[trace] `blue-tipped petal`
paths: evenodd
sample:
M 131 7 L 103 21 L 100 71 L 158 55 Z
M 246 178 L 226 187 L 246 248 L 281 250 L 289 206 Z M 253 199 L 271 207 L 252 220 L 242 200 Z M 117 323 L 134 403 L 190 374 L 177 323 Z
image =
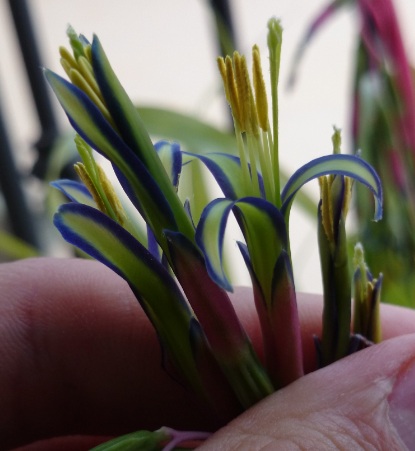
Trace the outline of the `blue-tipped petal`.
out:
M 149 226 L 147 226 L 147 248 L 152 255 L 159 261 L 161 261 L 161 255 L 158 243 L 154 235 L 154 234 Z
M 236 202 L 233 210 L 243 233 L 249 252 L 251 264 L 254 272 L 264 294 L 267 300 L 270 298 L 274 265 L 282 249 L 287 249 L 288 245 L 288 238 L 284 218 L 279 210 L 272 204 L 264 199 L 252 197 L 247 197 Z
M 45 74 L 74 128 L 87 143 L 111 161 L 118 170 L 117 176 L 122 174 L 122 181 L 127 181 L 129 188 L 126 192 L 145 219 L 152 218 L 152 224 L 159 239 L 161 231 L 164 227 L 175 229 L 176 225 L 171 206 L 149 172 L 143 164 L 126 145 L 104 117 L 100 111 L 81 90 L 53 72 L 46 70 Z
M 166 141 L 158 141 L 154 146 L 163 165 L 168 175 L 173 186 L 177 189 L 179 181 L 179 177 L 181 172 L 182 166 L 182 153 L 179 144 L 175 143 L 170 143 Z
M 290 178 L 284 188 L 281 195 L 282 201 L 282 211 L 285 217 L 288 217 L 291 205 L 295 195 L 302 186 L 309 181 L 324 175 L 335 174 L 347 176 L 360 182 L 370 189 L 374 195 L 375 203 L 375 209 L 374 220 L 377 221 L 381 219 L 382 215 L 383 193 L 380 179 L 373 167 L 364 160 L 358 156 L 342 154 L 334 154 L 315 159 L 306 164 L 296 171 Z
M 91 48 L 92 64 L 95 78 L 98 84 L 106 105 L 112 117 L 123 140 L 145 165 L 154 176 L 154 172 L 160 169 L 161 165 L 154 150 L 154 147 L 141 119 L 138 112 L 125 91 L 111 66 L 98 37 L 94 35 Z
M 196 245 L 189 240 L 181 233 L 166 230 L 165 232 L 169 246 L 173 269 L 201 325 L 216 356 L 235 358 L 244 348 L 247 343 L 245 333 L 226 292 L 216 284 L 206 272 L 204 259 Z
M 92 196 L 84 184 L 73 180 L 67 179 L 62 179 L 51 182 L 50 185 L 55 188 L 62 192 L 70 201 L 88 205 L 92 207 L 96 206 Z
M 282 248 L 287 248 L 288 241 L 284 218 L 279 210 L 269 202 L 263 199 L 254 197 L 246 197 L 234 202 L 228 199 L 214 199 L 204 210 L 196 230 L 196 241 L 205 256 L 208 272 L 212 279 L 222 287 L 230 291 L 232 287 L 223 267 L 223 245 L 225 230 L 229 214 L 233 210 L 247 244 L 249 251 L 252 266 L 263 288 L 267 286 L 268 295 L 271 289 L 272 271 L 276 260 Z
M 123 141 L 146 169 L 164 197 L 176 224 L 166 222 L 163 227 L 173 230 L 180 230 L 188 236 L 193 236 L 193 228 L 185 212 L 173 186 L 154 147 L 138 112 L 125 91 L 112 68 L 100 42 L 98 38 L 94 36 L 91 48 L 92 62 L 95 78 L 98 84 L 108 110 L 120 136 Z M 127 176 L 128 181 L 133 185 L 131 179 Z M 126 175 L 125 170 L 120 167 L 122 171 Z M 158 236 L 158 241 L 162 237 Z
M 225 230 L 229 214 L 231 212 L 234 202 L 228 199 L 222 198 L 214 200 L 206 206 L 203 211 L 197 227 L 195 236 L 196 242 L 205 257 L 206 266 L 209 276 L 220 286 L 229 291 L 233 290 L 232 285 L 227 276 L 224 270 L 223 263 L 223 245 Z
M 226 197 L 233 200 L 244 197 L 248 194 L 250 188 L 245 185 L 239 158 L 233 155 L 222 153 L 210 153 L 202 155 L 184 152 L 187 158 L 196 158 L 202 161 L 209 170 L 213 176 Z M 262 176 L 258 173 L 259 184 L 262 195 L 264 196 L 264 188 Z
M 191 323 L 194 317 L 178 286 L 165 268 L 152 256 L 150 252 L 122 227 L 111 219 L 96 209 L 80 204 L 71 203 L 61 206 L 54 218 L 54 223 L 64 238 L 69 242 L 103 263 L 114 271 L 127 281 L 155 328 L 161 341 L 165 345 L 170 356 L 177 367 L 191 384 L 198 386 L 198 377 L 193 358 L 191 344 L 189 338 Z

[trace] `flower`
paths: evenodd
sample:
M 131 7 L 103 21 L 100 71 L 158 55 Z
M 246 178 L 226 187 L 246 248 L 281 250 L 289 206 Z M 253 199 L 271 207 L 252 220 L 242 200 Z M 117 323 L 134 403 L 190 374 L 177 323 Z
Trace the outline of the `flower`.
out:
M 289 240 L 289 221 L 291 205 L 300 188 L 310 180 L 330 175 L 330 182 L 322 182 L 323 190 L 320 226 L 324 226 L 329 249 L 329 263 L 323 265 L 323 277 L 329 277 L 337 263 L 336 249 L 343 246 L 346 177 L 351 177 L 371 189 L 375 199 L 375 220 L 382 216 L 382 190 L 379 178 L 371 166 L 358 156 L 335 154 L 316 158 L 296 171 L 281 190 L 278 148 L 278 82 L 282 35 L 282 28 L 277 20 L 270 19 L 268 41 L 271 70 L 271 101 L 272 119 L 268 119 L 268 102 L 258 46 L 253 48 L 253 86 L 250 80 L 246 59 L 238 53 L 218 61 L 226 95 L 232 111 L 239 154 L 213 153 L 198 154 L 181 151 L 179 144 L 162 142 L 153 145 L 137 111 L 115 75 L 97 37 L 90 43 L 72 30 L 68 31 L 73 53 L 61 48 L 62 64 L 71 82 L 46 69 L 45 75 L 78 135 L 75 140 L 83 162 L 75 165 L 82 183 L 67 180 L 54 182 L 54 186 L 64 192 L 71 202 L 61 206 L 54 219 L 54 223 L 65 239 L 109 267 L 126 280 L 155 328 L 164 352 L 164 367 L 175 378 L 190 386 L 210 403 L 219 415 L 222 410 L 233 415 L 303 375 L 300 332 Z M 255 303 L 262 330 L 265 355 L 265 368 L 260 361 L 230 302 L 227 292 L 233 290 L 224 268 L 223 247 L 226 224 L 232 212 L 246 240 L 238 245 L 251 276 Z M 208 203 L 195 225 L 188 203 L 180 199 L 177 190 L 182 166 L 196 159 L 202 161 L 214 176 L 224 195 Z M 94 158 L 92 148 L 111 162 L 118 180 L 130 200 L 146 224 L 146 233 L 139 229 Z M 335 281 L 335 288 L 325 298 L 325 302 L 348 316 L 351 305 L 338 301 L 337 291 L 350 281 L 342 273 Z M 323 344 L 339 335 L 344 336 L 346 320 L 333 325 Z M 209 389 L 213 384 L 224 385 L 229 394 L 226 399 L 217 399 Z M 347 354 L 341 340 L 341 350 L 335 353 L 335 359 Z
M 242 327 L 225 290 L 213 282 L 206 272 L 204 258 L 195 243 L 195 230 L 190 216 L 178 196 L 173 182 L 178 180 L 182 164 L 182 155 L 177 145 L 157 146 L 159 153 L 153 145 L 135 108 L 116 77 L 96 36 L 91 45 L 83 36 L 79 37 L 69 28 L 73 56 L 61 49 L 64 66 L 72 84 L 51 71 L 45 70 L 46 76 L 74 128 L 82 140 L 111 161 L 118 179 L 129 198 L 147 224 L 149 231 L 146 244 L 138 241 L 139 237 L 130 235 L 115 218 L 110 219 L 103 213 L 80 203 L 63 205 L 55 217 L 55 224 L 67 240 L 110 267 L 127 280 L 154 325 L 163 345 L 171 356 L 175 366 L 187 381 L 199 381 L 198 392 L 202 391 L 200 379 L 194 375 L 198 358 L 192 352 L 199 347 L 201 354 L 212 353 L 215 361 L 229 380 L 241 405 L 247 407 L 272 392 L 273 388 L 252 347 L 249 339 Z M 154 238 L 162 250 L 163 259 L 173 271 L 187 298 L 182 295 L 176 281 L 161 262 L 146 247 Z M 159 306 L 163 298 L 180 320 L 177 325 L 167 308 Z M 163 292 L 152 291 L 152 286 L 157 284 L 157 277 L 161 280 L 160 288 Z M 142 275 L 145 267 L 147 276 L 139 282 L 137 275 Z M 85 145 L 78 138 L 78 146 L 84 149 Z M 188 343 L 178 345 L 185 336 Z M 162 150 L 165 167 L 159 155 Z M 95 177 L 89 169 L 90 179 Z

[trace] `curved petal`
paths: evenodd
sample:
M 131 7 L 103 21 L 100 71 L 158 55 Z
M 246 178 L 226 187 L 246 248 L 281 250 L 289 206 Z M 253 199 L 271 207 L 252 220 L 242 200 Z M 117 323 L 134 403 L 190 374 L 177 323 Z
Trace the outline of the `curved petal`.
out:
M 223 268 L 223 244 L 226 225 L 229 214 L 235 202 L 225 198 L 220 198 L 213 201 L 207 205 L 203 211 L 196 230 L 196 242 L 204 255 L 207 269 L 209 276 L 220 286 L 229 291 L 233 291 L 232 286 Z
M 224 288 L 230 291 L 232 288 L 223 268 L 223 247 L 224 235 L 229 213 L 233 210 L 246 241 L 250 257 L 252 268 L 257 277 L 262 289 L 267 291 L 268 300 L 271 292 L 272 272 L 281 249 L 287 249 L 288 241 L 284 218 L 279 210 L 269 202 L 260 198 L 246 197 L 235 201 L 224 198 L 212 201 L 204 210 L 196 230 L 196 241 L 205 256 L 208 272 L 214 281 Z
M 71 203 L 61 206 L 54 218 L 54 223 L 64 238 L 69 242 L 103 263 L 114 271 L 127 281 L 155 328 L 162 343 L 167 349 L 170 357 L 182 374 L 192 384 L 197 385 L 198 378 L 194 363 L 190 336 L 191 324 L 195 319 L 188 305 L 176 283 L 165 268 L 153 257 L 149 251 L 124 229 L 108 217 L 96 209 L 80 204 Z
M 250 187 L 245 186 L 242 173 L 239 157 L 233 155 L 222 153 L 210 153 L 201 155 L 185 152 L 183 153 L 188 157 L 197 158 L 202 161 L 212 174 L 226 197 L 233 200 L 247 196 L 249 192 Z M 260 173 L 258 173 L 258 178 L 261 192 L 264 197 L 264 188 L 263 179 Z
M 70 201 L 79 203 L 93 207 L 97 206 L 96 205 L 90 193 L 83 183 L 68 179 L 62 179 L 51 182 L 50 185 L 55 188 L 62 192 Z
M 288 238 L 283 215 L 274 205 L 263 199 L 252 197 L 247 197 L 236 202 L 233 210 L 239 223 L 247 245 L 253 270 L 264 294 L 266 300 L 270 300 L 272 287 L 273 271 L 276 262 L 282 250 L 288 248 Z
M 315 159 L 298 169 L 290 178 L 285 186 L 281 195 L 282 201 L 282 211 L 285 217 L 288 218 L 291 205 L 295 195 L 302 186 L 309 181 L 324 175 L 333 174 L 337 174 L 350 177 L 360 182 L 366 186 L 372 191 L 375 201 L 375 208 L 374 221 L 380 220 L 382 216 L 383 193 L 380 179 L 373 167 L 364 160 L 358 156 L 342 154 L 334 154 Z
M 173 186 L 177 189 L 179 181 L 179 177 L 181 172 L 182 166 L 182 153 L 180 147 L 178 143 L 170 143 L 166 141 L 158 141 L 154 146 L 163 165 L 166 171 Z
M 129 190 L 125 190 L 132 201 L 146 219 L 151 218 L 150 222 L 157 236 L 160 237 L 163 228 L 177 228 L 171 206 L 155 181 L 144 165 L 134 154 L 114 130 L 99 110 L 81 90 L 53 72 L 46 70 L 45 75 L 53 89 L 74 128 L 87 143 L 111 161 L 118 170 L 117 177 L 122 173 L 123 178 L 119 177 L 121 183 L 128 181 Z
M 193 228 L 183 208 L 180 200 L 156 152 L 146 129 L 137 110 L 131 101 L 121 84 L 111 66 L 98 37 L 94 36 L 91 48 L 92 62 L 95 77 L 105 101 L 106 105 L 122 139 L 131 151 L 144 166 L 164 196 L 177 225 L 176 227 L 166 223 L 164 228 L 181 231 L 189 237 L 193 235 Z

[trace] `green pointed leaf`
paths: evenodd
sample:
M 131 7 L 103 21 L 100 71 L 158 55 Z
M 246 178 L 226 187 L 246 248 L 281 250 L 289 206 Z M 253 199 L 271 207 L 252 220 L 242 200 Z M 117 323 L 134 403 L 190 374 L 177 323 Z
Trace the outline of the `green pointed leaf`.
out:
M 161 108 L 147 107 L 140 106 L 138 109 L 140 115 L 150 135 L 159 138 L 179 142 L 184 149 L 190 152 L 202 155 L 213 152 L 237 155 L 236 141 L 233 133 L 221 130 L 191 116 L 179 113 L 175 111 Z

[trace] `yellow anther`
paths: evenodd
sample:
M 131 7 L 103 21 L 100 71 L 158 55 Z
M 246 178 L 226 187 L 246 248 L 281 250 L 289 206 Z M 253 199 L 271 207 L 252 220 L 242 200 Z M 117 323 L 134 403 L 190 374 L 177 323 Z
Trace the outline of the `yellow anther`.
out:
M 238 92 L 238 88 L 233 64 L 231 59 L 228 55 L 225 60 L 226 70 L 226 80 L 230 106 L 231 106 L 233 116 L 236 123 L 239 128 L 242 129 L 242 117 L 241 112 L 240 101 Z
M 338 154 L 341 153 L 341 129 L 338 128 L 334 126 L 333 128 L 334 130 L 332 137 L 333 151 L 334 154 Z
M 73 68 L 68 62 L 66 59 L 62 58 L 61 57 L 60 62 L 61 65 L 68 77 L 70 76 L 70 72 Z
M 329 177 L 323 176 L 318 178 L 319 183 L 320 187 L 321 207 L 321 215 L 323 228 L 326 234 L 327 238 L 330 243 L 334 243 L 334 232 L 333 215 L 331 197 L 330 193 L 331 183 Z
M 126 215 L 121 203 L 111 183 L 107 177 L 103 169 L 95 162 L 98 177 L 96 178 L 92 175 L 88 173 L 88 170 L 84 164 L 79 162 L 74 165 L 74 168 L 79 177 L 92 196 L 99 210 L 116 221 L 121 225 L 125 224 Z
M 59 52 L 62 59 L 65 60 L 70 67 L 75 68 L 77 67 L 77 63 L 71 52 L 66 48 L 62 46 L 60 47 L 59 48 Z
M 93 88 L 89 85 L 87 80 L 83 76 L 77 69 L 71 69 L 68 75 L 72 83 L 83 91 L 92 101 L 99 109 L 108 121 L 112 123 L 112 119 L 109 112 L 99 96 L 96 93 Z
M 258 135 L 258 123 L 254 100 L 246 60 L 245 56 L 241 56 L 235 51 L 234 56 L 236 82 L 238 90 L 239 103 L 241 116 L 242 130 Z
M 242 56 L 238 52 L 234 52 L 233 57 L 234 66 L 235 74 L 235 80 L 237 88 L 238 95 L 241 120 L 241 131 L 247 131 L 247 120 L 249 112 L 247 108 L 248 104 L 247 101 L 248 95 L 245 74 L 243 70 Z
M 354 180 L 349 177 L 345 176 L 344 179 L 345 186 L 344 189 L 344 196 L 342 208 L 342 212 L 345 219 L 349 210 L 350 205 L 352 197 L 352 193 L 353 181 Z
M 91 65 L 92 63 L 92 55 L 91 44 L 89 44 L 84 47 L 84 52 L 85 56 L 90 63 Z
M 261 64 L 259 48 L 255 45 L 252 50 L 253 60 L 253 80 L 255 95 L 257 113 L 258 117 L 258 121 L 260 126 L 264 131 L 268 131 L 269 126 L 268 113 L 268 104 L 266 91 Z
M 102 188 L 108 201 L 111 206 L 114 213 L 115 213 L 117 222 L 123 225 L 126 219 L 126 215 L 121 203 L 110 181 L 106 175 L 103 169 L 97 164 L 99 176 L 99 179 L 101 183 Z
M 218 57 L 217 59 L 217 63 L 220 74 L 222 79 L 226 97 L 227 98 L 229 104 L 229 97 L 227 81 L 227 73 L 225 61 L 223 57 Z
M 103 101 L 102 95 L 97 82 L 96 81 L 91 63 L 88 61 L 86 57 L 82 56 L 80 56 L 77 61 L 79 70 L 89 85 L 100 99 Z
M 98 209 L 108 215 L 108 213 L 104 203 L 95 186 L 83 163 L 77 163 L 74 165 L 74 169 L 81 180 L 92 196 L 96 204 Z
M 126 223 L 126 215 L 121 203 L 111 183 L 103 170 L 95 160 L 93 155 L 93 151 L 78 134 L 75 138 L 75 144 L 84 163 L 77 163 L 74 167 L 78 175 L 93 197 L 98 209 L 122 225 Z

